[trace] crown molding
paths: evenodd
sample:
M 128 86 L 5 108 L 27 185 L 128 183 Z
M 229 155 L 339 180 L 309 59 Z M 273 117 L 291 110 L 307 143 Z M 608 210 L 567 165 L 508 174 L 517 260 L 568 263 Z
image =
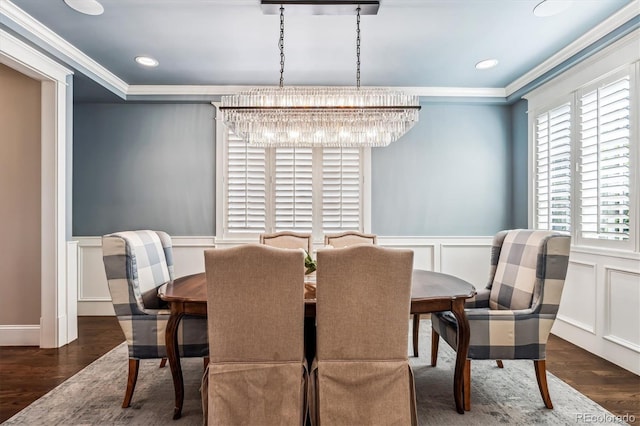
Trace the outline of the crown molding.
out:
M 229 95 L 235 94 L 242 91 L 257 88 L 266 88 L 275 86 L 209 85 L 130 85 L 127 92 L 127 96 L 150 96 L 154 95 L 165 96 L 189 96 L 204 95 L 208 96 Z M 399 90 L 411 95 L 423 97 L 471 97 L 494 98 L 506 98 L 505 88 L 470 88 L 448 87 L 382 87 L 391 90 Z M 342 86 L 348 88 L 353 86 Z
M 581 87 L 594 81 L 605 75 L 618 72 L 622 69 L 628 69 L 629 64 L 640 60 L 640 28 L 628 34 L 606 48 L 590 56 L 559 76 L 527 92 L 523 97 L 529 101 L 530 106 L 532 102 L 538 105 L 550 103 L 562 96 L 566 96 L 577 87 Z
M 115 88 L 126 94 L 129 85 L 98 63 L 37 20 L 8 0 L 0 0 L 0 15 L 4 16 L 11 20 L 34 36 L 62 54 L 71 59 L 84 68 Z
M 505 87 L 506 96 L 509 96 L 554 68 L 566 61 L 574 55 L 597 41 L 639 14 L 640 8 L 640 0 L 633 0 L 633 1 L 564 48 Z
M 74 73 L 72 71 L 38 51 L 30 47 L 4 30 L 0 29 L 0 39 L 2 42 L 0 45 L 0 62 L 14 68 L 18 69 L 23 73 L 34 79 L 41 80 L 43 75 L 66 85 L 66 76 Z
M 465 87 L 402 87 L 397 89 L 402 90 L 410 94 L 422 97 L 469 97 L 498 98 L 506 98 L 506 93 L 504 88 Z
M 111 86 L 106 89 L 115 89 L 128 96 L 215 96 L 232 94 L 255 87 L 274 87 L 270 86 L 193 85 L 130 85 L 121 79 L 8 0 L 0 0 L 0 15 L 5 16 L 51 48 L 56 50 L 91 73 L 94 80 L 98 79 Z M 548 59 L 503 88 L 425 87 L 389 87 L 389 89 L 403 90 L 407 93 L 425 98 L 474 98 L 505 99 L 542 76 L 547 72 L 566 61 L 574 55 L 638 15 L 640 8 L 640 0 L 634 0 L 594 28 Z M 254 1 L 244 0 L 233 0 L 243 5 L 251 5 Z M 228 0 L 212 0 L 221 4 L 232 3 Z M 412 0 L 405 3 L 413 4 Z

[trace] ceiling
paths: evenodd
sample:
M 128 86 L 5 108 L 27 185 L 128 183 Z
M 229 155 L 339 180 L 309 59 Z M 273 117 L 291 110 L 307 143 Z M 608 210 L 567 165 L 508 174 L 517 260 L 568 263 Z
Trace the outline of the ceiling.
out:
M 497 88 L 504 88 L 627 5 L 632 0 L 575 0 L 567 10 L 555 16 L 535 17 L 532 10 L 542 0 L 381 0 L 378 14 L 361 16 L 361 82 L 366 86 Z M 278 85 L 280 61 L 278 48 L 279 16 L 262 14 L 259 0 L 100 0 L 105 12 L 98 16 L 84 15 L 70 8 L 61 0 L 10 0 L 16 5 L 129 85 Z M 285 9 L 285 85 L 354 85 L 356 64 L 355 16 L 312 16 L 296 15 Z M 144 68 L 133 61 L 137 55 L 151 55 L 160 62 L 158 68 Z M 486 58 L 499 59 L 498 67 L 487 70 L 476 70 L 474 64 Z M 80 77 L 76 90 L 96 91 L 96 87 Z

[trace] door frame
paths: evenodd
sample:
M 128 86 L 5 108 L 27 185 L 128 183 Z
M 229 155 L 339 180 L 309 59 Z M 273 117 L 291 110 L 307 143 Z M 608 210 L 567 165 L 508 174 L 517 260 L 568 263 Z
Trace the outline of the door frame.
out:
M 67 190 L 67 184 L 71 177 L 71 162 L 68 158 L 69 149 L 72 145 L 71 119 L 72 115 L 72 80 L 73 72 L 0 28 L 0 62 L 17 71 L 41 82 L 41 294 L 41 313 L 39 329 L 39 345 L 43 348 L 53 348 L 63 346 L 77 338 L 77 271 L 72 269 L 78 263 L 67 255 L 67 237 L 71 236 L 70 221 L 66 218 L 72 212 L 67 208 L 71 195 Z M 69 252 L 74 253 L 72 244 Z

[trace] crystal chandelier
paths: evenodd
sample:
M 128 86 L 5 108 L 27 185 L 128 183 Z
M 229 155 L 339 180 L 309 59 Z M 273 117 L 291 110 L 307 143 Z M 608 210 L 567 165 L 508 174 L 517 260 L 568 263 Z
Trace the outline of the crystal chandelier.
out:
M 410 130 L 418 120 L 419 97 L 383 88 L 360 88 L 360 26 L 361 4 L 375 4 L 377 13 L 378 2 L 340 2 L 341 7 L 348 4 L 356 5 L 356 48 L 357 58 L 356 87 L 318 87 L 298 86 L 284 87 L 284 3 L 299 5 L 304 2 L 278 2 L 263 0 L 262 5 L 279 3 L 280 21 L 280 87 L 251 89 L 231 96 L 223 96 L 220 109 L 223 114 L 223 121 L 237 136 L 255 146 L 306 147 L 372 147 L 387 146 Z M 323 2 L 307 2 L 314 7 L 315 13 Z M 337 2 L 324 2 L 335 7 Z

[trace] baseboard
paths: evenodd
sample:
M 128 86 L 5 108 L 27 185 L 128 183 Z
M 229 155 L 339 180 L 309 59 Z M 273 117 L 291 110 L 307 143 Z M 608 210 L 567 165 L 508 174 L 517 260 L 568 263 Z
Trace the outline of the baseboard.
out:
M 40 325 L 0 325 L 0 346 L 40 346 Z

